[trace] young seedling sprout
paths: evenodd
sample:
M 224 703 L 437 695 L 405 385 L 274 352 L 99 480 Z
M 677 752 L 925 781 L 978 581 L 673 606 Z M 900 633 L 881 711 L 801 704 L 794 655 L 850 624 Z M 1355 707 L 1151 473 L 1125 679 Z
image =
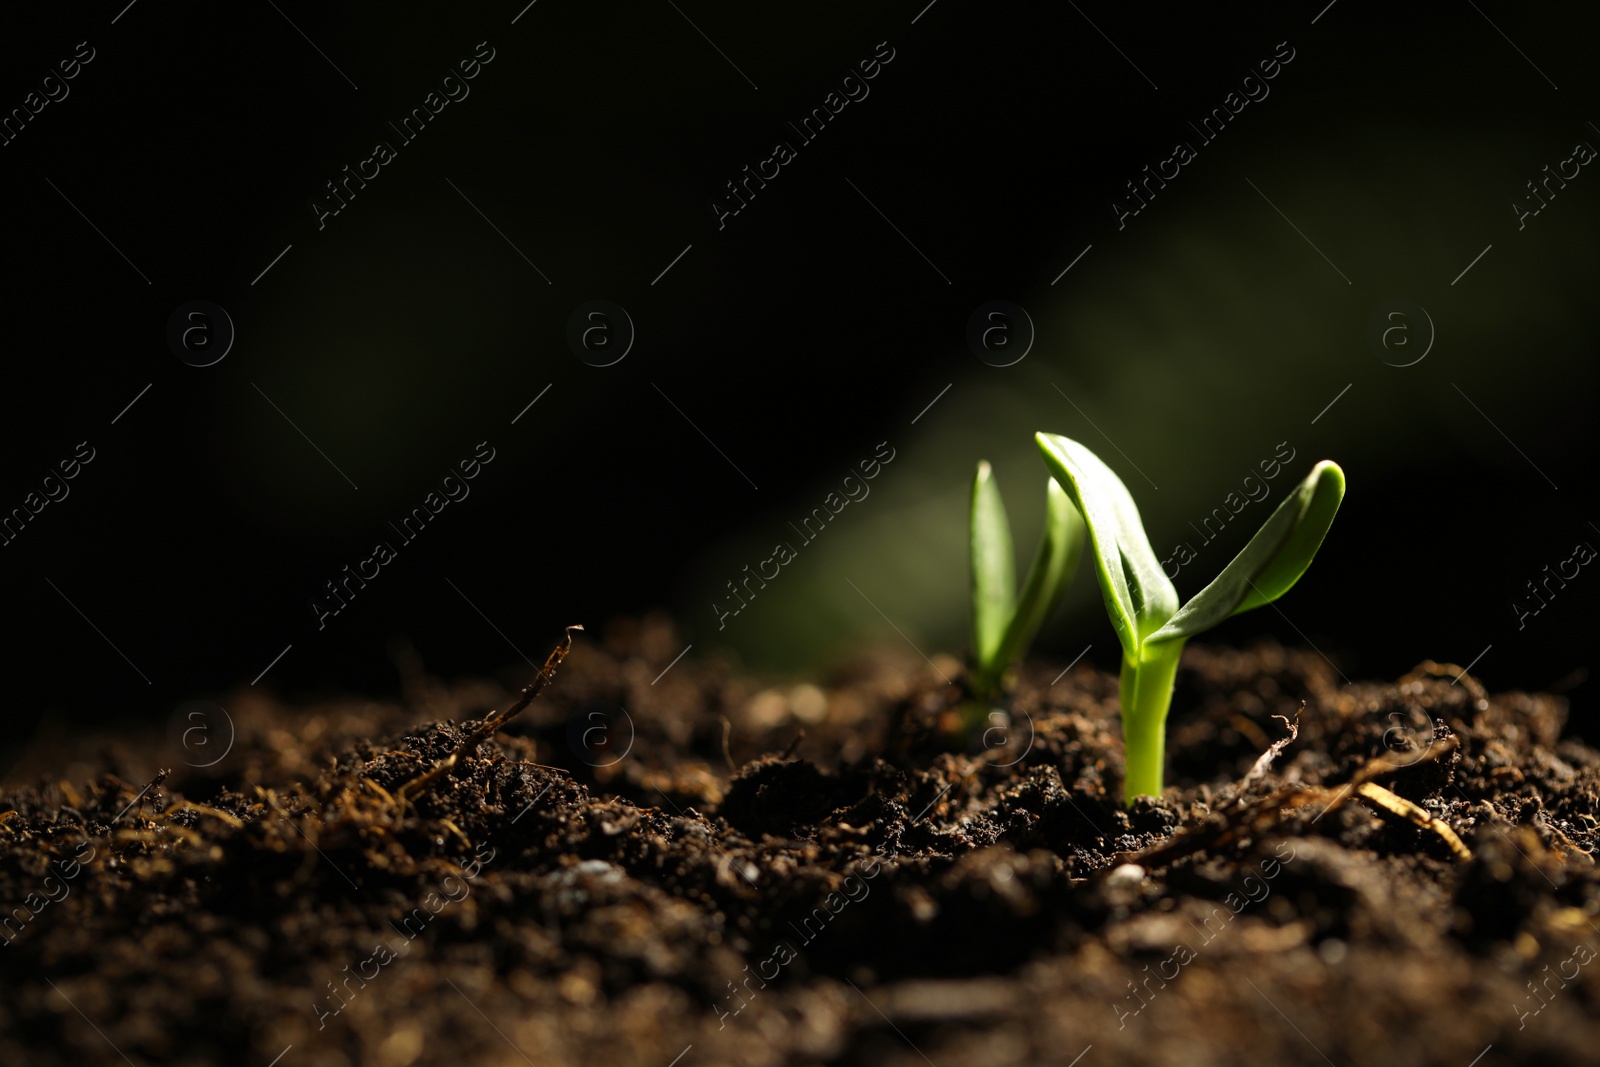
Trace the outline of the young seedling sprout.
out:
M 1282 502 L 1244 548 L 1211 583 L 1180 607 L 1176 591 L 1151 548 L 1130 493 L 1117 475 L 1085 446 L 1060 435 L 1037 433 L 1036 440 L 1052 474 L 1082 515 L 1093 550 L 1095 568 L 1109 615 L 1123 649 L 1119 698 L 1125 745 L 1125 801 L 1131 806 L 1140 795 L 1158 796 L 1163 788 L 1165 727 L 1179 658 L 1185 641 L 1236 614 L 1273 602 L 1294 586 L 1316 554 L 1343 498 L 1345 483 L 1342 468 L 1327 459 L 1316 464 L 1303 482 Z
M 1084 524 L 1066 493 L 1053 478 L 1048 480 L 1045 521 L 1040 543 L 1020 592 L 1016 589 L 1012 534 L 1001 495 L 988 462 L 978 464 L 971 495 L 969 548 L 970 554 L 974 656 L 973 691 L 985 703 L 999 695 L 1010 667 L 1024 655 L 1042 623 L 1055 611 L 1076 574 L 1085 541 Z

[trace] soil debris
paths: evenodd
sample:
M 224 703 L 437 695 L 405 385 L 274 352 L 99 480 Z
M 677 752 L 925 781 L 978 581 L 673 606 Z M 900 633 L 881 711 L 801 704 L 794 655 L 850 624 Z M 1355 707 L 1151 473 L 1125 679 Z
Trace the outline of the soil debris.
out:
M 1343 682 L 1320 655 L 1276 647 L 1186 649 L 1171 724 L 1171 787 L 1124 809 L 1115 675 L 1043 662 L 1025 665 L 1006 728 L 981 752 L 945 752 L 938 724 L 960 697 L 919 658 L 875 652 L 799 688 L 687 658 L 652 686 L 681 643 L 663 619 L 623 622 L 577 647 L 539 699 L 487 680 L 417 684 L 418 704 L 347 700 L 290 709 L 247 690 L 224 699 L 239 732 L 231 754 L 211 767 L 186 767 L 158 736 L 43 736 L 23 765 L 44 777 L 0 789 L 0 1062 L 47 1066 L 235 1063 L 303 1067 L 505 1064 L 1059 1064 L 1081 1054 L 1124 1064 L 1412 1064 L 1589 1063 L 1600 1042 L 1600 974 L 1586 968 L 1599 938 L 1600 753 L 1562 735 L 1567 707 L 1557 695 L 1488 692 L 1460 668 L 1427 662 L 1395 683 Z

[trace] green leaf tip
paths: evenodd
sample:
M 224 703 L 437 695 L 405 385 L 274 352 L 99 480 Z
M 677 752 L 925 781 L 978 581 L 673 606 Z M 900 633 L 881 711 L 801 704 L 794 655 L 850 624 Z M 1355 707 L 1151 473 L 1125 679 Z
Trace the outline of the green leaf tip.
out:
M 974 687 L 982 698 L 990 698 L 1000 690 L 1004 673 L 1023 656 L 1040 627 L 1059 606 L 1076 573 L 1084 542 L 1084 525 L 1070 499 L 1054 480 L 1047 480 L 1045 522 L 1039 544 L 1019 592 L 1016 587 L 1012 537 L 1003 501 L 989 463 L 980 461 L 973 480 L 969 521 L 969 554 L 971 574 L 972 622 L 975 664 Z
M 1285 498 L 1248 543 L 1210 584 L 1193 597 L 1158 631 L 1150 636 L 1151 641 L 1184 640 L 1213 627 L 1227 618 L 1272 602 L 1288 591 L 1307 570 L 1332 523 L 1344 495 L 1345 481 L 1341 467 L 1326 459 L 1316 464 L 1310 474 Z
M 1048 479 L 1045 524 L 1041 539 L 1002 639 L 997 658 L 1002 663 L 1011 663 L 1023 656 L 1042 625 L 1059 606 L 1076 574 L 1085 539 L 1084 524 L 1068 496 L 1053 479 Z
M 971 496 L 969 540 L 973 636 L 976 656 L 980 664 L 992 662 L 999 649 L 1014 606 L 1015 588 L 1013 545 L 1009 522 L 999 488 L 988 461 L 979 461 L 974 479 Z
M 1123 482 L 1098 456 L 1077 442 L 1057 434 L 1037 433 L 1035 439 L 1048 468 L 1081 514 L 1094 552 L 1095 566 L 1110 617 L 1126 655 L 1135 657 L 1144 640 L 1163 625 L 1178 609 L 1178 596 L 1149 543 L 1136 505 Z

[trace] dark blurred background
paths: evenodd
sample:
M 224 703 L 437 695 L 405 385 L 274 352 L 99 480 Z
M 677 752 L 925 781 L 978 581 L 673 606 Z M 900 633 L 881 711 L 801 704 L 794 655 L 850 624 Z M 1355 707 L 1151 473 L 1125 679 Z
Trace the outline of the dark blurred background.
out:
M 1574 146 L 1599 144 L 1593 6 L 1360 2 L 1183 6 L 896 4 L 569 3 L 315 5 L 296 0 L 218 5 L 114 0 L 8 14 L 0 45 L 0 108 L 14 116 L 0 153 L 7 265 L 0 511 L 36 506 L 1 544 L 9 752 L 39 727 L 169 718 L 183 701 L 256 683 L 286 696 L 395 691 L 397 638 L 445 677 L 541 657 L 562 626 L 663 607 L 675 613 L 692 657 L 720 650 L 751 669 L 804 673 L 871 639 L 961 653 L 965 642 L 964 502 L 975 460 L 995 462 L 1025 560 L 1037 535 L 1045 474 L 1030 438 L 1040 428 L 1080 438 L 1121 473 L 1162 557 L 1186 539 L 1198 556 L 1175 580 L 1185 596 L 1209 580 L 1316 458 L 1342 462 L 1350 493 L 1320 559 L 1282 605 L 1229 621 L 1212 640 L 1314 643 L 1350 677 L 1393 677 L 1426 657 L 1468 665 L 1492 688 L 1554 688 L 1571 696 L 1580 732 L 1597 734 L 1589 566 L 1519 622 L 1527 584 L 1600 537 L 1594 501 L 1597 175 Z M 1087 569 L 1038 651 L 1115 670 L 1116 646 Z M 224 308 L 237 336 L 219 363 L 189 366 L 168 342 L 168 318 L 192 299 Z M 566 336 L 575 308 L 596 299 L 624 307 L 637 336 L 621 362 L 582 361 Z M 1282 442 L 1296 458 L 1212 545 L 1192 531 Z M 882 441 L 895 457 L 812 544 L 791 532 Z M 495 456 L 409 545 L 391 530 L 483 441 Z M 312 602 L 381 541 L 399 553 L 321 628 Z M 312 203 L 381 141 L 396 155 L 320 228 Z M 783 141 L 796 155 L 721 227 L 713 202 Z M 726 586 L 784 539 L 799 555 L 736 617 Z M 490 57 L 408 144 L 392 128 L 473 55 Z M 1010 318 L 986 361 L 968 347 L 968 318 L 996 298 L 1025 308 L 1032 327 Z M 1196 156 L 1120 225 L 1113 206 L 1182 140 Z M 883 61 L 810 144 L 792 128 L 875 53 Z M 1192 128 L 1233 93 L 1238 112 L 1209 144 Z M 1566 167 L 1539 212 L 1526 184 Z M 68 483 L 45 476 L 90 450 Z M 201 352 L 226 329 L 202 319 Z

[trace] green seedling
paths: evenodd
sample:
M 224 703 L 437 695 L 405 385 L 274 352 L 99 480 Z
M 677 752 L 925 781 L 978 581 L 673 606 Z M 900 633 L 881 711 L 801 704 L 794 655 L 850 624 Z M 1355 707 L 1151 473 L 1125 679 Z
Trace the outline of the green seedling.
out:
M 1016 586 L 1012 534 L 1002 498 L 988 462 L 978 463 L 971 496 L 969 549 L 970 553 L 974 656 L 973 691 L 980 700 L 989 701 L 999 695 L 1010 667 L 1024 655 L 1041 625 L 1058 607 L 1076 573 L 1085 543 L 1085 527 L 1067 494 L 1054 478 L 1048 480 L 1044 529 L 1035 555 L 1019 594 Z
M 1069 496 L 1085 522 L 1105 603 L 1123 650 L 1119 695 L 1125 745 L 1125 801 L 1131 806 L 1139 795 L 1159 796 L 1163 786 L 1165 725 L 1183 643 L 1231 616 L 1275 601 L 1293 586 L 1311 563 L 1342 501 L 1345 485 L 1342 469 L 1332 461 L 1322 460 L 1276 509 L 1250 541 L 1210 584 L 1180 607 L 1177 594 L 1150 545 L 1131 495 L 1117 475 L 1086 447 L 1061 435 L 1038 433 L 1035 438 L 1052 475 Z

